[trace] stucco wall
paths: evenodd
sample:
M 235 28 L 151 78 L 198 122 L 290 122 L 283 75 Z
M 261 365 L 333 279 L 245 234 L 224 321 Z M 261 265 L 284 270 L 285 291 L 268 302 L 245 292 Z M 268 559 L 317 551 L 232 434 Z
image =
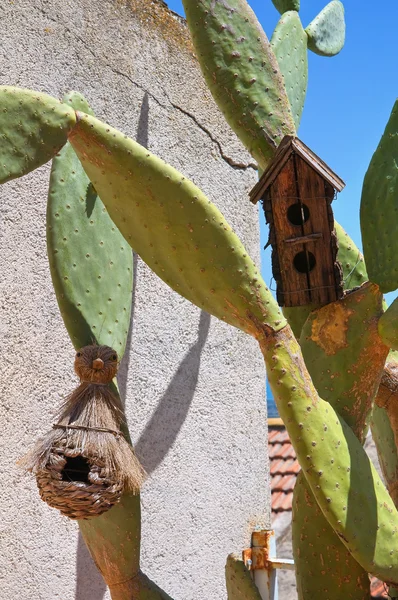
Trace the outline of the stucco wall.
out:
M 142 493 L 143 522 L 142 569 L 177 600 L 224 600 L 224 565 L 227 554 L 247 546 L 252 524 L 269 524 L 269 498 L 264 368 L 254 340 L 201 312 L 169 289 L 136 258 L 132 335 L 119 380 L 126 397 L 128 419 L 137 451 L 150 476 Z M 136 139 L 195 181 L 225 213 L 255 259 L 259 259 L 258 214 L 246 195 L 257 179 L 251 161 L 215 106 L 201 78 L 184 23 L 159 3 L 146 0 L 127 3 L 110 0 L 17 0 L 0 3 L 0 82 L 44 91 L 58 97 L 69 89 L 79 90 L 89 99 L 97 115 Z M 99 600 L 110 598 L 79 537 L 77 526 L 40 501 L 34 480 L 20 473 L 15 464 L 37 437 L 49 428 L 55 408 L 76 383 L 72 370 L 74 352 L 63 325 L 52 288 L 46 256 L 45 227 L 46 194 L 49 172 L 48 164 L 23 179 L 6 184 L 0 190 L 0 355 L 0 474 L 0 600 Z

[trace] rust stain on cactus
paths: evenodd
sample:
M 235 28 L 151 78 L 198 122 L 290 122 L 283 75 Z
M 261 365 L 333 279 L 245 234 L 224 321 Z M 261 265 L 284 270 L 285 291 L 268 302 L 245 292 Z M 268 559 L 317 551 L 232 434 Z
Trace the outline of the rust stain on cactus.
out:
M 356 362 L 351 366 L 351 374 L 353 378 L 353 384 L 340 398 L 347 398 L 348 406 L 343 408 L 342 415 L 343 417 L 353 430 L 358 439 L 363 442 L 372 409 L 373 402 L 377 392 L 388 352 L 388 348 L 384 345 L 378 333 L 377 326 L 378 319 L 374 318 L 364 323 L 367 329 L 368 339 L 366 345 L 362 350 Z
M 347 337 L 348 323 L 353 311 L 339 302 L 335 302 L 319 310 L 312 324 L 311 338 L 317 345 L 321 347 L 328 356 L 333 355 L 339 350 L 348 346 Z

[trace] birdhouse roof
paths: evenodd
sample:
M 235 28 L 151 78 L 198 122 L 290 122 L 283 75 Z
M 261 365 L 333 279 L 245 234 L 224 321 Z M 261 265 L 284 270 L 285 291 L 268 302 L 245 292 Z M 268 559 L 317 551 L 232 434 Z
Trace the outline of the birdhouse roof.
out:
M 344 181 L 328 167 L 328 165 L 323 161 L 300 140 L 296 137 L 289 136 L 285 136 L 279 146 L 273 161 L 265 171 L 258 182 L 250 192 L 250 199 L 252 203 L 257 203 L 264 193 L 271 185 L 281 170 L 288 160 L 294 153 L 306 162 L 326 181 L 339 193 L 345 186 Z

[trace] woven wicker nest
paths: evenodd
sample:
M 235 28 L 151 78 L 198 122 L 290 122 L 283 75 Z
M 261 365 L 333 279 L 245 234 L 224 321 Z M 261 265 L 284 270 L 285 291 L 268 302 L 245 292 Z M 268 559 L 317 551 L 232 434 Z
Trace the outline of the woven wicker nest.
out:
M 105 463 L 97 457 L 86 456 L 78 449 L 61 446 L 52 449 L 45 467 L 37 471 L 36 478 L 41 498 L 49 505 L 59 510 L 64 515 L 72 519 L 85 519 L 98 516 L 108 510 L 120 500 L 124 485 L 122 481 L 113 479 L 109 474 L 109 469 L 105 469 Z

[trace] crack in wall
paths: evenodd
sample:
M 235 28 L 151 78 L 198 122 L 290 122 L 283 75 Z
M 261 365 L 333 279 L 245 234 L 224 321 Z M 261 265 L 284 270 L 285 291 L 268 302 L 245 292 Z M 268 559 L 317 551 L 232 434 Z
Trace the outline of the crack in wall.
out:
M 236 170 L 241 170 L 252 169 L 258 172 L 258 167 L 256 163 L 249 162 L 249 163 L 235 161 L 233 158 L 228 156 L 224 151 L 221 144 L 208 128 L 207 128 L 191 113 L 172 101 L 164 89 L 163 92 L 170 105 L 192 121 L 204 133 L 208 136 L 211 141 L 217 148 L 220 156 L 229 166 Z M 38 7 L 34 7 L 48 20 L 59 25 L 63 25 L 64 30 L 66 34 L 70 35 L 80 42 L 84 47 L 94 58 L 98 59 L 95 53 L 85 39 L 80 36 L 73 31 L 66 25 L 61 23 L 46 13 L 44 9 Z M 160 101 L 157 97 L 144 87 L 136 82 L 131 76 L 113 67 L 109 64 L 105 62 L 105 67 L 109 68 L 113 73 L 125 78 L 133 85 L 145 93 L 162 108 L 167 110 L 168 106 Z
M 253 169 L 257 171 L 259 167 L 254 163 L 244 163 L 238 162 L 226 155 L 222 148 L 221 144 L 204 125 L 201 124 L 193 114 L 187 111 L 172 101 L 163 88 L 163 92 L 167 100 L 171 106 L 192 120 L 200 130 L 204 132 L 217 147 L 221 158 L 231 167 L 236 170 L 245 170 L 249 168 Z M 111 68 L 112 72 L 125 78 L 136 87 L 145 93 L 161 107 L 167 110 L 167 105 L 163 103 L 147 89 L 135 81 L 127 74 L 114 68 L 109 63 L 106 67 Z

